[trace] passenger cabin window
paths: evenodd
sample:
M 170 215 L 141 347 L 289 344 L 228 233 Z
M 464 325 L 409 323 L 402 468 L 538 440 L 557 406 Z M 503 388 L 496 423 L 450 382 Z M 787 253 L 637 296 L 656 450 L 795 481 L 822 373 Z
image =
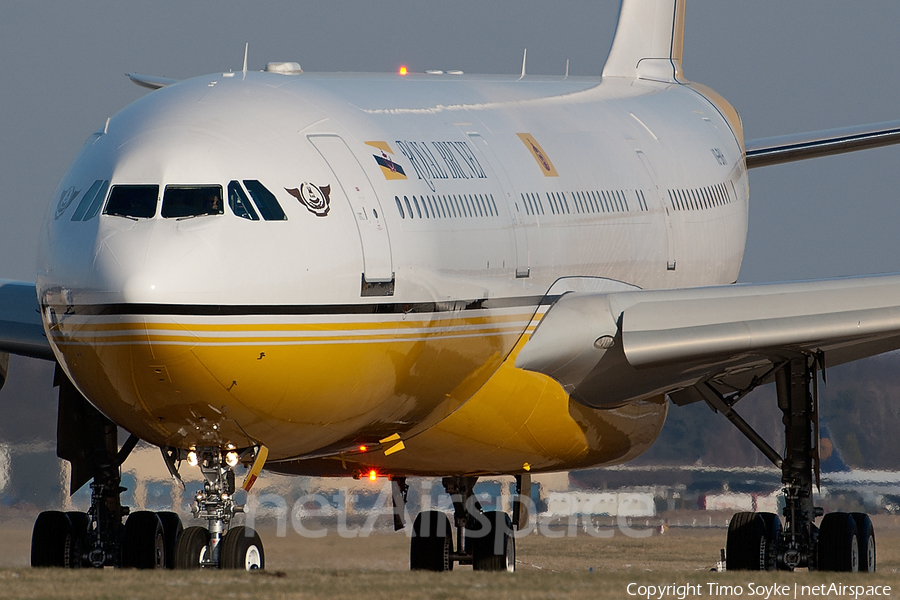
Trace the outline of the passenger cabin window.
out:
M 259 218 L 249 199 L 237 181 L 230 181 L 228 188 L 228 200 L 229 206 L 234 214 L 238 217 L 258 222 Z
M 151 218 L 155 215 L 159 192 L 159 185 L 117 185 L 112 187 L 109 199 L 103 212 L 107 215 L 131 218 Z
M 287 220 L 286 216 L 274 195 L 258 180 L 242 180 L 245 186 L 260 212 L 264 220 Z
M 165 218 L 186 218 L 210 215 L 219 215 L 224 213 L 221 186 L 216 185 L 196 186 L 187 186 L 169 185 L 165 188 L 161 215 Z

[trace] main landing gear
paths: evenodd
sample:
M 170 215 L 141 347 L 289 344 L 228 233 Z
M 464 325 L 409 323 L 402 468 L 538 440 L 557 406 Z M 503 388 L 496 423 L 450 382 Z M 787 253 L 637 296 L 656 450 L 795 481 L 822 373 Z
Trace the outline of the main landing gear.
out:
M 234 503 L 235 480 L 233 468 L 241 459 L 236 450 L 204 447 L 193 453 L 206 481 L 193 506 L 194 516 L 207 520 L 207 527 L 183 527 L 180 517 L 172 512 L 131 511 L 121 504 L 120 496 L 126 489 L 121 486 L 120 467 L 138 442 L 132 434 L 119 451 L 116 425 L 91 406 L 64 376 L 57 378 L 59 393 L 58 455 L 71 463 L 71 489 L 73 493 L 91 480 L 91 505 L 87 512 L 47 511 L 40 513 L 34 525 L 31 552 L 31 563 L 33 567 L 96 568 L 109 566 L 145 569 L 213 567 L 250 570 L 264 568 L 266 557 L 258 534 L 251 528 L 230 525 L 234 516 L 243 510 Z M 185 456 L 184 450 L 168 449 L 162 453 L 170 470 L 176 476 L 175 459 Z M 252 473 L 259 471 L 255 464 Z
M 244 509 L 234 503 L 235 480 L 232 468 L 225 463 L 223 454 L 219 449 L 206 448 L 197 452 L 199 465 L 206 480 L 203 491 L 199 492 L 192 507 L 193 516 L 207 520 L 207 527 L 192 526 L 184 529 L 180 517 L 174 512 L 131 511 L 120 504 L 120 494 L 126 489 L 120 486 L 118 465 L 112 466 L 96 476 L 92 485 L 92 503 L 87 513 L 51 511 L 42 512 L 35 522 L 32 539 L 31 564 L 35 567 L 62 567 L 69 568 L 114 566 L 147 569 L 159 568 L 180 569 L 214 568 L 252 570 L 265 568 L 265 554 L 259 535 L 251 527 L 231 526 L 231 520 Z
M 139 440 L 132 435 L 119 451 L 117 441 L 117 427 L 88 403 L 66 379 L 60 379 L 58 454 L 72 463 L 71 491 L 75 491 L 91 479 L 91 505 L 87 512 L 47 511 L 40 513 L 34 525 L 31 552 L 31 564 L 36 567 L 97 568 L 107 566 L 141 568 L 174 568 L 173 549 L 183 527 L 177 514 L 169 512 L 131 511 L 120 503 L 120 494 L 126 490 L 121 486 L 120 467 Z
M 454 550 L 452 527 L 448 516 L 440 511 L 424 511 L 418 514 L 414 522 L 410 547 L 410 568 L 414 570 L 451 571 L 455 562 L 461 565 L 472 565 L 475 570 L 514 572 L 516 563 L 515 542 L 515 528 L 511 517 L 502 511 L 484 511 L 472 492 L 478 477 L 449 477 L 443 479 L 443 486 L 451 498 L 454 508 L 453 521 L 456 531 L 456 545 Z M 518 492 L 522 494 L 523 480 L 528 482 L 527 476 L 518 476 L 517 480 Z M 525 509 L 517 502 L 515 513 Z
M 792 570 L 797 567 L 826 571 L 876 571 L 875 535 L 871 520 L 866 514 L 837 512 L 826 514 L 817 528 L 814 521 L 825 512 L 813 503 L 813 485 L 819 482 L 817 380 L 817 369 L 824 361 L 823 355 L 794 357 L 776 366 L 773 371 L 776 385 L 778 405 L 782 412 L 785 431 L 785 457 L 780 457 L 731 407 L 746 391 L 726 399 L 707 383 L 698 386 L 708 404 L 726 416 L 781 470 L 785 507 L 783 511 L 784 526 L 776 513 L 746 512 L 734 515 L 729 526 L 726 549 L 727 570 Z

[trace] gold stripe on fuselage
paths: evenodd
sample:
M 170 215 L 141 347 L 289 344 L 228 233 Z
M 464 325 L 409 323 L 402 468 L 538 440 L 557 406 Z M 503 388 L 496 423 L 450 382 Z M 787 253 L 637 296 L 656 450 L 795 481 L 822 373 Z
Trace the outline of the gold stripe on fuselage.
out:
M 273 344 L 370 343 L 381 341 L 415 341 L 437 337 L 448 338 L 503 334 L 520 334 L 529 328 L 531 314 L 492 321 L 483 319 L 465 319 L 463 324 L 459 324 L 459 319 L 453 319 L 454 324 L 444 324 L 440 322 L 416 323 L 403 322 L 383 323 L 257 324 L 234 325 L 178 324 L 136 322 L 88 324 L 78 327 L 77 343 L 95 345 L 138 343 L 146 342 L 200 345 L 235 345 L 261 343 Z M 66 335 L 53 334 L 54 340 L 61 344 L 69 343 Z

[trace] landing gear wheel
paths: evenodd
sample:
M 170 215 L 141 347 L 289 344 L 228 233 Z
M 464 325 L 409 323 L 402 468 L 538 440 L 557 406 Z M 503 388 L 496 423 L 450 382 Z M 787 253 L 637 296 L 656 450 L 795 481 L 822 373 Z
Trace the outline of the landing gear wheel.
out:
M 65 513 L 58 511 L 46 511 L 40 513 L 34 524 L 33 530 L 31 552 L 31 567 L 66 567 L 67 545 L 72 545 L 73 529 L 69 518 Z
M 746 570 L 759 571 L 777 569 L 777 545 L 782 527 L 779 517 L 772 513 L 743 512 L 735 514 L 730 521 L 726 545 L 726 564 L 729 571 Z
M 452 532 L 449 519 L 444 513 L 437 511 L 425 511 L 418 514 L 413 525 L 413 536 L 410 543 L 410 570 L 447 571 L 453 570 L 453 563 L 451 559 L 452 545 Z
M 65 564 L 66 568 L 80 568 L 85 565 L 84 560 L 84 544 L 88 537 L 89 518 L 86 513 L 75 511 L 70 511 L 66 513 L 72 527 L 72 533 L 66 541 L 65 554 Z
M 165 540 L 163 526 L 156 513 L 148 511 L 139 511 L 129 515 L 125 523 L 122 544 L 122 566 L 140 569 L 146 569 L 165 568 Z
M 183 530 L 176 544 L 174 556 L 175 558 L 174 564 L 176 569 L 198 569 L 202 567 L 202 563 L 207 557 L 210 536 L 207 529 L 199 526 L 192 526 Z
M 818 558 L 817 562 L 818 570 L 828 571 L 855 572 L 859 570 L 860 557 L 857 527 L 856 522 L 851 514 L 840 512 L 826 514 L 821 523 L 819 530 L 817 553 Z
M 482 530 L 476 530 L 472 538 L 473 546 L 473 570 L 515 572 L 515 538 L 510 517 L 506 513 L 499 511 L 488 511 L 483 514 L 487 518 L 489 530 L 486 535 L 480 535 Z
M 157 512 L 156 514 L 162 524 L 164 536 L 165 554 L 165 568 L 170 569 L 176 569 L 175 563 L 176 549 L 178 540 L 181 535 L 184 528 L 181 520 L 178 514 L 173 512 Z
M 875 572 L 876 568 L 876 545 L 875 540 L 874 527 L 870 518 L 866 513 L 851 513 L 857 527 L 858 553 L 859 557 L 858 570 L 862 572 Z
M 260 538 L 257 532 L 251 528 L 240 526 L 231 528 L 222 539 L 219 554 L 220 569 L 231 569 L 252 570 L 265 569 L 265 560 L 263 546 Z
M 783 529 L 781 520 L 777 514 L 773 513 L 760 512 L 758 514 L 763 521 L 765 526 L 765 538 L 766 542 L 765 553 L 765 570 L 773 571 L 778 569 L 778 559 L 779 545 Z

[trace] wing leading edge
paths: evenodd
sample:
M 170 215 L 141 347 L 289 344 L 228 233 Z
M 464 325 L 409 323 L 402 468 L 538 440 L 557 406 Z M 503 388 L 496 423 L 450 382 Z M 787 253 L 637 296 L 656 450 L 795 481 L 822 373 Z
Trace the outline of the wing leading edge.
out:
M 178 82 L 180 80 L 169 78 L 145 75 L 134 73 L 128 73 L 127 75 L 132 82 L 141 87 L 153 90 L 159 89 Z
M 747 141 L 745 145 L 746 164 L 748 168 L 754 168 L 879 147 L 900 143 L 900 120 L 882 123 L 767 138 Z
M 622 292 L 606 294 L 566 294 L 553 305 L 516 359 L 516 367 L 544 373 L 560 382 L 576 401 L 597 409 L 669 393 L 677 404 L 695 400 L 690 388 L 704 381 L 723 392 L 742 390 L 764 381 L 776 365 L 802 354 L 821 356 L 831 366 L 900 348 L 900 274 L 870 277 L 773 284 L 737 285 L 690 289 Z
M 34 283 L 4 280 L 0 280 L 0 353 L 13 354 L 48 360 L 56 360 L 44 332 Z

